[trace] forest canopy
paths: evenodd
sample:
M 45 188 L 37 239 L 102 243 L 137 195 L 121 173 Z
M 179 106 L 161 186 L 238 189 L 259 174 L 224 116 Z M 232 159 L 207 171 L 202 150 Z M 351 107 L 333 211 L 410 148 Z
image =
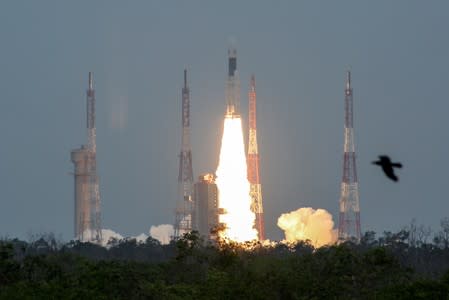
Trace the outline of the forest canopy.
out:
M 396 233 L 385 232 L 377 238 L 374 232 L 365 232 L 359 244 L 349 242 L 315 248 L 306 241 L 289 244 L 280 243 L 265 245 L 256 242 L 243 244 L 231 243 L 212 243 L 204 240 L 194 231 L 167 245 L 162 245 L 150 236 L 145 242 L 138 242 L 134 239 L 113 240 L 108 247 L 76 241 L 61 244 L 51 235 L 45 235 L 28 242 L 12 239 L 3 239 L 0 243 L 0 299 L 214 299 L 446 299 L 449 295 L 449 225 L 443 222 L 441 230 L 431 239 L 427 229 L 413 224 Z

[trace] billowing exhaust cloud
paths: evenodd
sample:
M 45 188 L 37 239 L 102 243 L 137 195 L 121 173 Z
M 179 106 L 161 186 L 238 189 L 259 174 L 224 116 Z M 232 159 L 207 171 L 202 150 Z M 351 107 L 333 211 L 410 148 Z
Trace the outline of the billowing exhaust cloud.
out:
M 337 238 L 337 230 L 332 227 L 334 227 L 334 223 L 332 219 L 332 215 L 324 209 L 314 209 L 310 207 L 306 207 L 304 208 L 300 208 L 289 213 L 282 214 L 278 219 L 277 225 L 284 231 L 286 241 L 289 242 L 304 241 L 309 240 L 314 247 L 319 247 L 330 244 L 335 243 Z
M 109 247 L 116 242 L 135 239 L 139 243 L 145 243 L 148 237 L 150 236 L 163 244 L 169 244 L 173 236 L 174 232 L 173 226 L 169 224 L 161 224 L 163 225 L 151 226 L 148 234 L 142 233 L 136 236 L 125 237 L 122 235 L 110 229 L 102 229 L 102 240 L 100 245 L 104 247 Z M 95 240 L 90 235 L 90 231 L 86 231 L 84 234 L 85 240 Z
M 102 239 L 100 243 L 102 246 L 106 247 L 111 239 L 120 240 L 122 240 L 124 237 L 120 234 L 110 229 L 102 229 L 101 231 Z M 83 236 L 82 242 L 86 242 L 90 241 L 91 242 L 96 243 L 95 233 L 89 229 L 84 231 Z
M 142 233 L 137 236 L 132 237 L 134 240 L 135 238 L 137 242 L 140 243 L 145 243 L 148 237 L 149 236 L 143 233 Z
M 101 245 L 105 247 L 108 246 L 108 242 L 112 239 L 118 240 L 122 240 L 124 237 L 120 234 L 110 229 L 102 229 L 102 240 Z
M 158 240 L 162 244 L 169 244 L 171 239 L 174 234 L 174 230 L 173 225 L 169 224 L 160 224 L 162 225 L 152 226 L 151 227 L 149 232 L 151 237 Z

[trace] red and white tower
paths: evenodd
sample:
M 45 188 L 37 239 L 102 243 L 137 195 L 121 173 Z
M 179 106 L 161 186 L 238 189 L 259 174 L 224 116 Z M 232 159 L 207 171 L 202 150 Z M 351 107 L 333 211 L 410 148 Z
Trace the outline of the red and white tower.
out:
M 256 112 L 256 100 L 255 79 L 254 74 L 251 78 L 249 97 L 249 131 L 248 154 L 247 161 L 248 179 L 250 183 L 251 209 L 255 214 L 256 217 L 255 222 L 255 227 L 258 232 L 258 240 L 265 240 L 264 217 L 263 213 L 262 192 L 259 174 L 259 159 L 257 137 Z
M 178 199 L 176 205 L 174 231 L 174 237 L 177 238 L 188 232 L 192 231 L 195 227 L 194 221 L 195 219 L 194 215 L 193 194 L 193 179 L 192 158 L 190 142 L 190 93 L 187 84 L 187 70 L 184 70 L 184 86 L 182 89 L 182 144 L 179 156 L 178 194 Z
M 344 149 L 343 172 L 341 187 L 338 239 L 341 241 L 351 240 L 360 241 L 361 236 L 360 217 L 359 195 L 358 190 L 358 184 L 356 168 L 356 159 L 354 143 L 353 128 L 353 91 L 351 85 L 351 75 L 350 71 L 347 71 L 347 78 L 345 92 L 345 136 Z

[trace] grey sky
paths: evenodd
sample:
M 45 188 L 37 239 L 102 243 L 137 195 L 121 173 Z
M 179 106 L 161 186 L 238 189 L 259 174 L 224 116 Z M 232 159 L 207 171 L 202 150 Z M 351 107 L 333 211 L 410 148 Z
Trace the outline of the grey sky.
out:
M 343 110 L 345 70 L 350 65 L 353 71 L 355 134 L 360 195 L 362 230 L 397 230 L 416 217 L 418 222 L 437 228 L 440 218 L 449 216 L 449 158 L 449 1 L 439 1 L 201 1 L 3 1 L 0 5 L 0 190 L 0 235 L 25 238 L 28 232 L 53 231 L 70 240 L 73 233 L 73 183 L 70 150 L 86 142 L 85 95 L 88 71 L 93 71 L 97 98 L 97 149 L 104 226 L 125 235 L 147 232 L 151 225 L 173 222 L 181 131 L 180 108 L 183 67 L 188 66 L 191 91 L 192 135 L 194 174 L 215 171 L 225 103 L 224 98 L 227 50 L 230 40 L 236 40 L 242 92 L 242 111 L 247 112 L 246 96 L 251 72 L 256 75 L 258 110 L 258 134 L 267 236 L 272 239 L 283 238 L 275 223 L 280 214 L 305 206 L 328 209 L 336 221 L 342 169 L 343 134 Z M 378 168 L 369 163 L 379 154 L 387 154 L 404 164 L 398 185 L 388 181 Z

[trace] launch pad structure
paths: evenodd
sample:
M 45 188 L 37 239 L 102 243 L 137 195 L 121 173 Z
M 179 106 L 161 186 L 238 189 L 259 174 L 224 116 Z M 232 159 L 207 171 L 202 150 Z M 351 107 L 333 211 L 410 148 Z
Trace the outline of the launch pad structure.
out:
M 87 130 L 88 140 L 87 145 L 83 145 L 78 149 L 71 150 L 71 160 L 74 164 L 75 203 L 74 230 L 75 238 L 83 242 L 93 242 L 100 243 L 102 240 L 102 230 L 100 204 L 99 183 L 96 166 L 96 136 L 95 113 L 95 91 L 93 87 L 93 73 L 89 72 L 87 95 Z
M 251 210 L 255 213 L 255 227 L 258 232 L 258 240 L 265 240 L 264 215 L 263 209 L 262 194 L 259 171 L 259 158 L 257 138 L 257 126 L 256 121 L 257 117 L 256 106 L 256 91 L 255 76 L 252 74 L 249 95 L 249 124 L 247 164 L 248 174 L 248 179 L 250 183 Z
M 220 211 L 218 203 L 218 191 L 217 186 L 215 183 L 215 174 L 206 173 L 208 174 L 203 174 L 198 177 L 198 182 L 194 184 L 194 201 L 197 220 L 196 221 L 198 233 L 202 236 L 209 240 L 213 240 L 217 237 L 215 232 L 213 231 L 219 227 L 219 217 Z
M 345 93 L 345 117 L 344 140 L 343 174 L 342 178 L 339 214 L 338 241 L 345 241 L 352 240 L 357 242 L 360 241 L 361 235 L 359 198 L 358 183 L 356 167 L 356 158 L 354 142 L 353 125 L 353 90 L 351 84 L 351 72 L 347 70 L 347 75 Z
M 184 85 L 182 89 L 182 139 L 181 150 L 179 156 L 178 194 L 175 211 L 174 234 L 174 239 L 178 238 L 184 234 L 193 230 L 196 228 L 195 220 L 196 220 L 193 199 L 193 179 L 192 156 L 190 141 L 190 91 L 187 82 L 187 71 L 185 68 L 184 73 Z

